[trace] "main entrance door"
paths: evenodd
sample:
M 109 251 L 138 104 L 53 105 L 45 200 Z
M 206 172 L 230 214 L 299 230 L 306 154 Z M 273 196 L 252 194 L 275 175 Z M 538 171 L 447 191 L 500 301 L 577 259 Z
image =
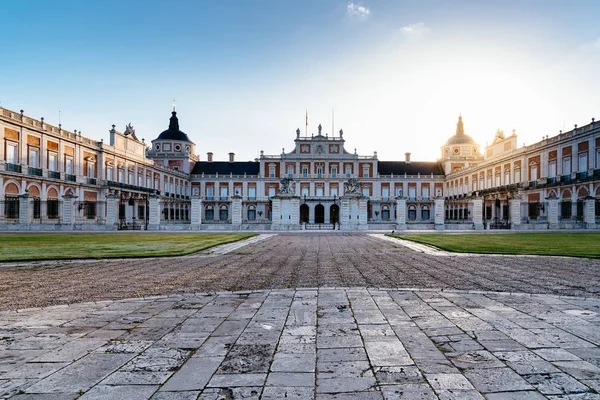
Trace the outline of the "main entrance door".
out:
M 330 223 L 335 224 L 335 223 L 339 223 L 339 207 L 337 204 L 333 204 L 330 208 Z
M 304 204 L 300 206 L 300 223 L 308 223 L 309 221 L 309 206 L 305 204 Z
M 324 223 L 324 206 L 321 204 L 319 204 L 315 206 L 315 223 L 320 224 Z

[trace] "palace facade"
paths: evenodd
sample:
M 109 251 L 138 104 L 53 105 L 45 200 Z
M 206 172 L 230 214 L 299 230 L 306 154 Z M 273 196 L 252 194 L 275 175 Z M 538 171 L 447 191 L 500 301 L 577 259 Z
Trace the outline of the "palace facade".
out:
M 215 161 L 211 152 L 201 161 L 192 140 L 180 129 L 177 113 L 173 111 L 167 128 L 148 144 L 138 138 L 130 123 L 121 133 L 111 126 L 108 143 L 92 140 L 75 131 L 71 132 L 6 108 L 0 108 L 0 230 L 115 230 L 119 229 L 250 230 L 338 229 L 342 230 L 393 229 L 553 229 L 570 228 L 595 229 L 600 222 L 600 125 L 594 121 L 528 146 L 518 147 L 516 134 L 507 135 L 498 130 L 491 144 L 483 149 L 465 132 L 462 117 L 458 120 L 455 133 L 441 148 L 440 160 L 432 162 L 412 161 L 408 152 L 404 160 L 380 161 L 376 154 L 362 155 L 346 149 L 343 130 L 336 134 L 323 133 L 320 125 L 316 135 L 302 136 L 297 129 L 292 151 L 274 155 L 261 154 L 255 161 L 237 161 L 233 152 L 226 161 Z

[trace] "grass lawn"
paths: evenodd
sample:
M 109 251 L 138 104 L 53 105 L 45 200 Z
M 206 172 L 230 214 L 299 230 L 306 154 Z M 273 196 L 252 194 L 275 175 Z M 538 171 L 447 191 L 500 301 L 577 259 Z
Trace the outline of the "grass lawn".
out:
M 569 256 L 593 258 L 600 258 L 600 233 L 517 233 L 495 234 L 396 234 L 391 236 L 431 245 L 449 251 L 463 253 L 506 254 L 527 255 L 538 255 Z
M 255 236 L 251 234 L 177 234 L 158 233 L 148 234 L 141 233 L 131 234 L 103 233 L 99 234 L 81 233 L 72 234 L 62 233 L 50 234 L 0 234 L 0 261 L 46 260 L 51 259 L 112 258 L 143 257 L 176 256 L 187 255 L 218 245 L 233 242 Z

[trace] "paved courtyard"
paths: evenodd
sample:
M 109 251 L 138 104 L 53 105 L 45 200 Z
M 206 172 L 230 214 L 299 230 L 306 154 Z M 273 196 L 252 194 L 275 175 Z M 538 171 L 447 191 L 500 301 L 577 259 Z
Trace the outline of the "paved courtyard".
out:
M 23 399 L 382 399 L 600 399 L 600 261 L 564 258 L 478 256 L 453 256 L 419 252 L 378 236 L 283 234 L 255 238 L 251 244 L 239 243 L 194 256 L 172 259 L 54 262 L 0 266 L 0 297 L 4 311 L 0 311 L 0 398 Z

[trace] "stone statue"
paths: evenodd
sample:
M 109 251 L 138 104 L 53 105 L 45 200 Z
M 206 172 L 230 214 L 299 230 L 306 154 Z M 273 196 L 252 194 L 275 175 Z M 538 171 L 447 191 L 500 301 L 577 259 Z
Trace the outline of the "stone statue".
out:
M 138 140 L 135 134 L 135 130 L 131 123 L 127 124 L 125 130 L 124 135 L 126 136 L 131 135 L 131 136 L 134 140 Z
M 280 180 L 280 188 L 279 193 L 282 194 L 293 194 L 291 184 L 293 180 L 290 178 L 284 178 Z
M 345 192 L 351 194 L 361 194 L 361 191 L 362 185 L 357 179 L 353 178 L 351 178 L 345 184 Z
M 319 124 L 318 129 L 318 135 L 321 136 L 322 136 L 322 128 L 321 124 Z
M 300 130 L 299 127 L 296 131 L 296 135 L 298 139 L 300 136 Z

